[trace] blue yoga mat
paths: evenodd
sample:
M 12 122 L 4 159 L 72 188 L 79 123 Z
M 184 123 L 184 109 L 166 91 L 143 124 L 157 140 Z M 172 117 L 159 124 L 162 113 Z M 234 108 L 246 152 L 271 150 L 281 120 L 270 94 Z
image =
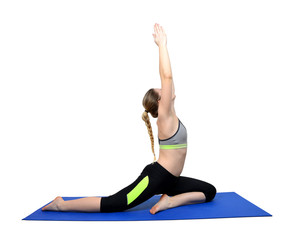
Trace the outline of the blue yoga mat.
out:
M 91 213 L 69 212 L 64 212 L 42 211 L 42 207 L 22 220 L 37 220 L 60 221 L 135 221 L 158 220 L 171 220 L 194 219 L 226 218 L 245 217 L 254 217 L 271 216 L 270 214 L 243 198 L 234 192 L 225 192 L 223 193 L 217 193 L 215 198 L 213 201 L 206 203 L 182 206 L 160 212 L 154 215 L 150 214 L 149 209 L 160 199 L 160 195 L 156 195 L 147 201 L 133 208 L 123 212 L 109 213 Z M 80 198 L 78 197 L 62 197 L 65 201 Z

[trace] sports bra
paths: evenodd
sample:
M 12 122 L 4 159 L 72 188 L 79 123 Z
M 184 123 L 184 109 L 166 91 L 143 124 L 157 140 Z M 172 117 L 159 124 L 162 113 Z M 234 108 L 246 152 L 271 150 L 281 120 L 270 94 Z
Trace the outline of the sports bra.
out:
M 160 149 L 174 149 L 187 148 L 187 131 L 186 129 L 179 119 L 178 120 L 179 122 L 177 131 L 176 132 L 173 136 L 167 139 L 163 140 L 159 139 L 159 140 Z

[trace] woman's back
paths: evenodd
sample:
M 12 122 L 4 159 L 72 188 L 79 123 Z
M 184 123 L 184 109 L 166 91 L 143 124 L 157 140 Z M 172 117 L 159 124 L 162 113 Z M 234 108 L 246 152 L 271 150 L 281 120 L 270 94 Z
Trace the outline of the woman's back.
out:
M 158 128 L 158 135 L 160 147 L 160 152 L 158 162 L 160 164 L 165 168 L 171 173 L 176 176 L 180 176 L 184 166 L 187 150 L 187 133 L 185 127 L 177 117 L 174 113 L 172 117 L 164 118 L 159 117 L 157 122 Z

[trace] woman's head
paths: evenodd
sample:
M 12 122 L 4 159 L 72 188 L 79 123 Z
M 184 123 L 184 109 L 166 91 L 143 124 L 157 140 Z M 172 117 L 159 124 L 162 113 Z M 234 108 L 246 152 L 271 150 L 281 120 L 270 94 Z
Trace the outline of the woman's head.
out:
M 158 116 L 158 111 L 159 101 L 161 97 L 161 89 L 155 89 L 151 88 L 153 89 L 148 90 L 144 97 L 142 102 L 143 106 L 147 112 L 148 112 L 155 118 L 159 117 Z
M 159 102 L 161 95 L 161 89 L 150 89 L 145 95 L 142 102 L 145 109 L 145 110 L 142 115 L 142 118 L 145 123 L 147 127 L 151 142 L 152 150 L 152 151 L 154 155 L 154 161 L 156 161 L 156 157 L 154 149 L 154 139 L 153 135 L 152 128 L 149 117 L 148 112 L 155 118 L 159 117 L 158 116 L 158 110 Z

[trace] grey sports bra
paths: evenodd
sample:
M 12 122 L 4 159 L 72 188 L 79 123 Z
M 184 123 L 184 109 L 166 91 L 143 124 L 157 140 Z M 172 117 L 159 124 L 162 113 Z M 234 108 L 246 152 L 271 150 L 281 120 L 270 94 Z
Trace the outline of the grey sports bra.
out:
M 163 140 L 159 139 L 159 140 L 160 149 L 174 149 L 187 148 L 187 131 L 186 129 L 179 119 L 178 120 L 179 122 L 177 131 L 176 132 L 173 136 L 167 139 Z

